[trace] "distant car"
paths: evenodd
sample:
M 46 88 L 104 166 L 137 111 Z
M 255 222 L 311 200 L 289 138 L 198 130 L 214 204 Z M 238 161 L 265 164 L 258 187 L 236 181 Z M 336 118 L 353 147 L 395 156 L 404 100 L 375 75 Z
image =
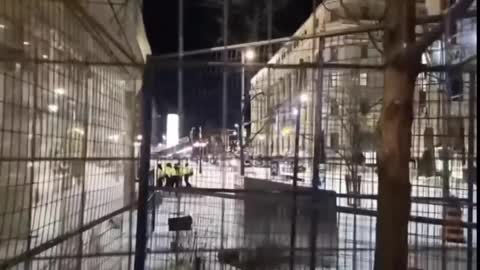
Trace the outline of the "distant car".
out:
M 244 162 L 244 166 L 247 167 L 251 167 L 252 166 L 252 162 L 249 160 L 245 160 Z

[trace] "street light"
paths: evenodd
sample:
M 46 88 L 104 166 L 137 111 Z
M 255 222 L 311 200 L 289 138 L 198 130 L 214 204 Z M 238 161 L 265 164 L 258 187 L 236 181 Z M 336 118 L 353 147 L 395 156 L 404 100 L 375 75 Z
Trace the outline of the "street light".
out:
M 251 61 L 255 59 L 256 55 L 255 51 L 252 49 L 247 49 L 245 52 L 245 58 L 247 61 Z
M 207 143 L 202 141 L 198 141 L 193 144 L 193 147 L 199 149 L 200 153 L 200 157 L 198 161 L 199 170 L 199 174 L 202 174 L 202 164 L 204 148 L 207 146 Z
M 240 175 L 244 177 L 244 170 L 245 172 L 244 163 L 244 150 L 243 139 L 244 117 L 244 110 L 246 97 L 245 84 L 245 63 L 249 61 L 253 61 L 255 59 L 256 55 L 255 51 L 250 48 L 242 52 L 241 63 L 242 61 L 241 78 L 241 108 L 240 123 L 238 129 L 239 136 L 240 156 Z
M 308 100 L 308 95 L 306 93 L 302 93 L 300 96 L 300 100 L 302 103 L 306 103 Z

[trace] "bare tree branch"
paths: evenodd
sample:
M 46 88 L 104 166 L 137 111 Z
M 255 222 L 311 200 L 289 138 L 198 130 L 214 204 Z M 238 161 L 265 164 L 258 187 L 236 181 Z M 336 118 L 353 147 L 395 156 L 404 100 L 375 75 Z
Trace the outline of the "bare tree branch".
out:
M 413 46 L 408 48 L 412 51 L 406 52 L 410 55 L 420 56 L 433 42 L 437 40 L 441 37 L 445 30 L 446 24 L 445 20 L 450 20 L 454 22 L 466 12 L 469 7 L 470 7 L 474 0 L 459 0 L 449 8 L 445 11 L 443 13 L 444 20 L 442 20 L 429 31 L 424 34 L 420 39 L 415 42 Z
M 267 124 L 265 124 L 248 140 L 247 141 L 244 145 L 243 148 L 247 147 L 254 141 L 255 137 L 261 133 L 262 133 L 265 128 Z
M 370 110 L 375 107 L 382 104 L 383 100 L 383 98 L 380 98 L 370 106 L 369 109 Z
M 349 158 L 341 152 L 341 149 L 333 148 L 332 149 L 334 152 L 335 153 L 340 156 L 341 159 L 345 161 L 345 164 L 350 173 L 353 174 L 354 172 L 353 166 L 350 162 Z
M 384 50 L 380 48 L 380 47 L 370 31 L 367 32 L 369 38 L 372 43 L 374 47 L 380 54 L 384 55 Z
M 261 95 L 264 96 L 265 96 L 264 92 L 262 91 L 260 92 L 259 92 L 255 94 L 249 99 L 249 103 L 253 101 L 256 98 Z M 246 112 L 247 108 L 247 106 L 244 106 L 243 110 L 242 111 L 242 115 Z M 243 100 L 243 97 L 242 98 Z

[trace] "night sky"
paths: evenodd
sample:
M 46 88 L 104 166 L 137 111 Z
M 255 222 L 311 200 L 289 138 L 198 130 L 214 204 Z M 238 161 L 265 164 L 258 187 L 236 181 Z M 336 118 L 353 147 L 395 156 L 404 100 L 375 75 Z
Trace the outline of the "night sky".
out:
M 197 69 L 184 71 L 185 115 L 185 129 L 189 130 L 191 126 L 202 126 L 212 128 L 221 127 L 221 70 L 214 72 Z M 223 45 L 221 34 L 222 24 L 223 0 L 184 0 L 184 42 L 185 50 L 190 50 Z M 147 35 L 154 55 L 174 52 L 178 51 L 178 0 L 144 0 L 144 18 Z M 255 11 L 264 10 L 265 6 L 265 0 L 230 0 L 232 5 L 229 29 L 229 40 L 230 44 L 266 39 L 267 32 L 266 15 L 262 14 L 258 23 L 253 26 L 246 18 Z M 273 37 L 280 37 L 289 36 L 295 32 L 312 12 L 312 0 L 272 0 L 275 7 L 273 26 Z M 176 70 L 172 70 L 159 72 L 155 81 L 157 109 L 162 116 L 169 112 L 175 112 L 177 99 Z M 232 90 L 228 96 L 229 102 L 229 110 L 228 121 L 230 126 L 238 120 L 240 108 L 238 91 Z M 235 76 L 230 76 L 229 84 L 233 89 L 237 85 Z M 251 30 L 256 27 L 257 31 Z

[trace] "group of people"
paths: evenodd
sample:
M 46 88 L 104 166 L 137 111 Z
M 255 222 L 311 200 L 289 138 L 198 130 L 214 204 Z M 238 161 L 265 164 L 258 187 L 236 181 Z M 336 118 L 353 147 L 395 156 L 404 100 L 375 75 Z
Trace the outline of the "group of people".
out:
M 167 163 L 164 169 L 161 163 L 157 164 L 157 187 L 163 187 L 165 182 L 165 187 L 180 187 L 182 184 L 182 180 L 184 180 L 186 187 L 191 187 L 189 180 L 190 177 L 193 176 L 193 169 L 189 165 L 187 161 L 183 167 L 179 161 L 173 165 L 173 167 L 171 163 Z

